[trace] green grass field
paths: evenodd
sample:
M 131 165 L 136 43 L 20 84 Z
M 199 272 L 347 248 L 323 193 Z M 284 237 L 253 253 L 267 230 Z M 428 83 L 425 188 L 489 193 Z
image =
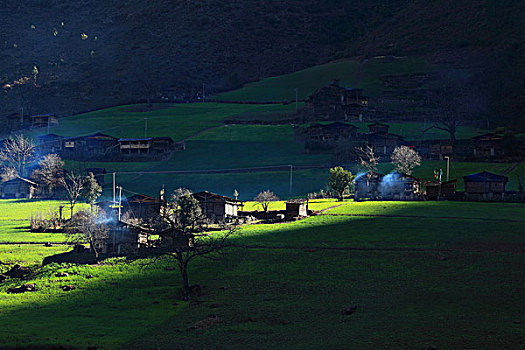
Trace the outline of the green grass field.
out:
M 366 95 L 377 97 L 382 91 L 386 90 L 379 78 L 384 75 L 398 75 L 430 72 L 436 69 L 422 57 L 408 57 L 391 61 L 380 59 L 372 59 L 363 66 L 362 73 L 359 80 L 359 62 L 351 60 L 336 61 L 280 76 L 268 78 L 255 82 L 247 84 L 241 89 L 216 95 L 214 98 L 229 101 L 245 100 L 250 101 L 295 101 L 295 88 L 298 88 L 298 99 L 305 99 L 318 89 L 336 79 L 340 79 L 340 85 L 350 87 L 363 88 Z
M 83 348 L 94 346 L 105 349 L 198 348 L 290 348 L 425 348 L 430 347 L 452 349 L 477 348 L 519 348 L 523 342 L 524 272 L 525 236 L 524 205 L 501 203 L 397 202 L 351 202 L 315 201 L 319 207 L 338 206 L 321 215 L 296 222 L 274 225 L 248 225 L 230 242 L 258 248 L 228 248 L 218 260 L 197 259 L 190 269 L 190 282 L 202 285 L 206 293 L 196 303 L 189 304 L 176 299 L 180 285 L 177 271 L 166 270 L 174 263 L 164 259 L 147 265 L 145 260 L 110 259 L 99 265 L 51 264 L 40 269 L 27 281 L 8 281 L 0 286 L 0 345 L 40 346 L 58 344 Z M 0 261 L 27 262 L 62 250 L 42 252 L 41 246 L 22 247 L 0 246 Z M 27 282 L 36 283 L 38 292 L 23 294 L 6 294 L 7 288 Z M 211 314 L 216 315 L 220 322 L 202 330 L 191 327 Z M 344 316 L 340 310 L 351 305 L 358 305 L 354 315 Z M 75 284 L 76 290 L 65 292 L 60 287 Z M 56 272 L 69 272 L 69 277 L 55 277 Z M 13 211 L 20 204 L 11 204 Z M 417 219 L 404 216 L 419 215 Z

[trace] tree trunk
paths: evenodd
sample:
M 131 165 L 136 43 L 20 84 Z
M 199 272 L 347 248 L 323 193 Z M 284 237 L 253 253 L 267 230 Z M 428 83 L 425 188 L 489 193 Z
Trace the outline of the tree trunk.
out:
M 190 289 L 187 271 L 187 263 L 185 262 L 180 258 L 178 258 L 179 260 L 179 266 L 183 283 L 183 300 L 189 300 L 190 298 L 191 291 Z

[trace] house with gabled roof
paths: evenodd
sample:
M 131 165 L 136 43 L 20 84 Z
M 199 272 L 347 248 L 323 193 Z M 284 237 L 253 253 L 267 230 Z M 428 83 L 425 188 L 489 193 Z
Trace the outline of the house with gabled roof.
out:
M 508 178 L 505 176 L 484 171 L 482 172 L 468 175 L 463 177 L 465 186 L 465 199 L 470 200 L 485 200 L 489 201 L 496 200 L 504 200 L 505 188 Z
M 237 200 L 226 196 L 224 196 L 206 191 L 201 191 L 203 192 L 194 193 L 193 196 L 198 201 L 201 208 L 202 212 L 212 220 L 215 221 L 226 221 L 229 219 L 236 218 L 238 215 L 239 206 L 242 206 L 242 201 Z

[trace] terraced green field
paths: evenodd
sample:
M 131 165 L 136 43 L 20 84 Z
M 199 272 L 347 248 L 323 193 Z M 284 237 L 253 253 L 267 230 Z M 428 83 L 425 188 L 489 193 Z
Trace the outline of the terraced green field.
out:
M 290 348 L 343 348 L 348 346 L 367 349 L 388 348 L 519 348 L 525 333 L 522 310 L 525 306 L 523 289 L 525 254 L 524 204 L 424 202 L 349 202 L 317 201 L 319 208 L 337 206 L 322 215 L 291 223 L 272 225 L 248 225 L 230 243 L 243 246 L 227 248 L 218 260 L 197 259 L 190 269 L 190 282 L 202 285 L 205 293 L 192 303 L 178 300 L 179 278 L 171 260 L 158 260 L 109 259 L 98 265 L 53 264 L 34 270 L 34 275 L 25 281 L 9 280 L 0 285 L 0 344 L 29 346 L 60 345 L 84 348 L 91 346 L 107 349 L 198 348 L 275 348 L 275 344 Z M 62 250 L 42 252 L 42 246 L 0 247 L 0 261 L 24 262 Z M 38 290 L 32 293 L 7 294 L 7 288 L 30 282 L 36 284 Z M 358 306 L 352 315 L 342 315 L 341 310 L 350 306 Z M 65 285 L 75 285 L 75 290 L 65 292 L 60 288 Z M 56 277 L 56 272 L 68 272 L 69 277 Z M 14 212 L 19 204 L 10 203 Z M 1 272 L 10 266 L 0 265 Z

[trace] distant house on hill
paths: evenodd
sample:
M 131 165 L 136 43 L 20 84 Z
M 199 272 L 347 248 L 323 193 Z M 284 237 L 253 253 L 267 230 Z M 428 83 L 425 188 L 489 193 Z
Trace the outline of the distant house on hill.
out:
M 367 135 L 367 141 L 368 145 L 372 147 L 376 155 L 385 156 L 390 156 L 394 150 L 397 146 L 402 145 L 404 140 L 402 136 L 386 132 L 377 132 L 375 133 L 371 133 Z
M 504 200 L 505 186 L 509 179 L 505 176 L 484 171 L 479 173 L 472 174 L 464 177 L 465 189 L 465 198 L 468 200 Z
M 504 143 L 503 136 L 498 134 L 491 133 L 487 133 L 473 138 L 475 145 L 473 153 L 474 158 L 481 159 L 504 158 Z
M 36 191 L 37 185 L 36 183 L 30 180 L 21 177 L 17 177 L 13 179 L 5 182 L 0 183 L 0 198 L 5 199 L 13 199 L 24 198 L 31 199 Z
M 30 117 L 31 119 L 31 127 L 34 128 L 39 128 L 43 127 L 54 126 L 59 124 L 58 118 L 55 115 L 51 114 L 44 114 L 42 115 L 34 115 Z
M 389 131 L 389 125 L 387 124 L 376 122 L 377 123 L 368 124 L 369 134 L 378 133 L 388 133 Z
M 105 156 L 109 156 L 115 152 L 118 139 L 112 136 L 100 133 L 95 133 L 90 135 L 74 137 L 64 138 L 63 145 L 63 149 L 62 153 L 65 158 L 76 159 L 99 159 Z
M 231 218 L 234 218 L 238 216 L 238 211 L 239 207 L 242 203 L 241 201 L 228 197 L 205 191 L 202 192 L 194 193 L 193 196 L 198 201 L 201 208 L 202 212 L 206 215 L 211 219 L 219 221 L 225 221 Z
M 307 139 L 311 141 L 326 142 L 335 142 L 347 140 L 357 140 L 357 132 L 358 128 L 353 125 L 341 122 L 333 122 L 335 123 L 325 124 L 316 123 L 306 128 L 306 135 Z
M 328 120 L 359 120 L 363 109 L 368 106 L 368 97 L 364 96 L 362 89 L 356 89 L 343 87 L 339 85 L 339 79 L 334 81 L 315 91 L 306 101 L 304 112 L 315 119 Z
M 55 134 L 49 133 L 51 134 L 42 135 L 38 137 L 39 148 L 41 153 L 44 154 L 54 153 L 59 154 L 63 151 L 63 143 L 64 137 Z
M 179 143 L 175 143 L 171 137 L 151 137 L 147 138 L 122 138 L 117 141 L 121 156 L 153 155 L 151 156 L 163 156 L 168 154 L 175 149 L 185 149 L 185 145 L 184 142 Z

